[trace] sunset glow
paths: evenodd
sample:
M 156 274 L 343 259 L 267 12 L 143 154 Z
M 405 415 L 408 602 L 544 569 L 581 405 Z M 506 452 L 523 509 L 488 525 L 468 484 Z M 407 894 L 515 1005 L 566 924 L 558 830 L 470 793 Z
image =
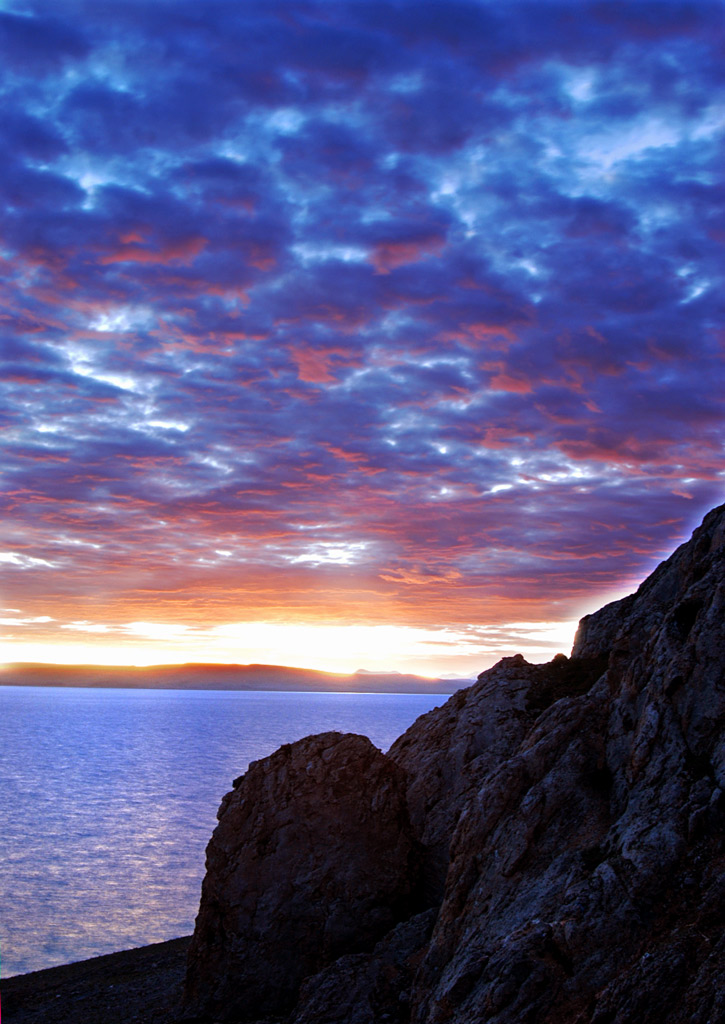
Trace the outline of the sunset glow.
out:
M 116 664 L 263 662 L 339 671 L 388 670 L 471 677 L 501 657 L 519 652 L 539 662 L 570 648 L 577 618 L 633 588 L 725 496 L 723 405 L 725 397 L 722 6 L 708 3 L 577 3 L 502 4 L 480 0 L 360 2 L 54 3 L 19 0 L 0 9 L 4 86 L 0 314 L 2 356 L 3 530 L 0 545 L 2 658 L 7 661 Z
M 124 630 L 88 629 L 102 637 L 97 643 L 10 642 L 0 645 L 0 662 L 39 661 L 61 664 L 134 665 L 143 666 L 189 662 L 284 665 L 350 674 L 358 670 L 385 672 L 393 666 L 399 671 L 432 676 L 470 677 L 509 654 L 521 651 L 530 661 L 546 661 L 556 652 L 570 649 L 577 623 L 508 623 L 499 627 L 431 630 L 382 625 L 356 626 L 248 622 L 222 625 L 205 630 L 154 623 L 129 623 Z

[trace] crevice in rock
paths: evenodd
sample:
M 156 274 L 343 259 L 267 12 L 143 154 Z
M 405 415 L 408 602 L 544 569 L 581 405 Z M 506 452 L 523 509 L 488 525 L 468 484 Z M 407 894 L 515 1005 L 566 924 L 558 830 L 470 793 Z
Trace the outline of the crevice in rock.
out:
M 704 604 L 704 599 L 691 598 L 678 604 L 673 612 L 674 619 L 683 639 L 686 639 L 691 631 Z
M 593 686 L 606 670 L 608 661 L 607 655 L 591 658 L 568 658 L 561 653 L 547 664 L 535 667 L 539 670 L 527 696 L 526 709 L 530 711 L 541 712 L 563 698 L 581 696 L 589 692 Z

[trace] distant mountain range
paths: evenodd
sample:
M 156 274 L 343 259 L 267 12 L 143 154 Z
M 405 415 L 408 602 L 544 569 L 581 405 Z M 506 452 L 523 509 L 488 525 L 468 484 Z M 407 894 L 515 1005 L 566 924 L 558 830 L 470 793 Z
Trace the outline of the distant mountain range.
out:
M 0 685 L 15 685 L 68 687 L 189 689 L 194 690 L 262 690 L 289 691 L 428 693 L 451 694 L 471 683 L 471 679 L 433 679 L 407 674 L 360 671 L 350 675 L 335 674 L 306 669 L 271 665 L 198 664 L 168 665 L 146 667 L 124 666 L 60 665 L 37 663 L 14 663 L 0 667 Z

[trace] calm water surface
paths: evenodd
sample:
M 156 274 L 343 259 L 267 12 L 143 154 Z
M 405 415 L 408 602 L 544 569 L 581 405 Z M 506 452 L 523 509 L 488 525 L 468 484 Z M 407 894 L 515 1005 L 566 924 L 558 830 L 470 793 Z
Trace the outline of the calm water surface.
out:
M 363 733 L 384 751 L 420 714 L 446 701 L 446 695 L 183 691 L 0 686 L 0 953 L 2 978 L 191 933 L 198 906 L 206 845 L 214 828 L 220 799 L 251 761 L 268 755 L 283 743 L 326 730 Z

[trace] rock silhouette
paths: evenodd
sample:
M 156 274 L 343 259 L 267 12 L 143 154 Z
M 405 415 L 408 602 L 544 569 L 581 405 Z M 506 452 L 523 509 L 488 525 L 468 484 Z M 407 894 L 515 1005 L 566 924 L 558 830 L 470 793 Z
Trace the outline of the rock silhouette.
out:
M 186 1014 L 203 1020 L 262 1021 L 274 1014 L 292 1024 L 380 1024 L 664 1024 L 714 1024 L 725 1020 L 725 593 L 725 505 L 708 514 L 700 528 L 630 596 L 582 619 L 570 658 L 560 655 L 547 665 L 530 665 L 520 656 L 504 659 L 441 707 L 423 716 L 383 755 L 360 737 L 332 734 L 304 739 L 257 763 L 224 800 L 208 853 L 206 878 L 187 973 Z
M 188 1006 L 201 1007 L 216 1018 L 254 1019 L 261 1013 L 281 1013 L 292 1009 L 302 979 L 344 955 L 369 949 L 397 923 L 409 917 L 414 907 L 417 873 L 417 845 L 408 819 L 403 771 L 362 736 L 330 732 L 285 745 L 270 757 L 253 763 L 224 799 L 219 814 L 220 822 L 207 849 L 207 873 L 203 884 L 201 906 L 189 956 L 186 989 Z

